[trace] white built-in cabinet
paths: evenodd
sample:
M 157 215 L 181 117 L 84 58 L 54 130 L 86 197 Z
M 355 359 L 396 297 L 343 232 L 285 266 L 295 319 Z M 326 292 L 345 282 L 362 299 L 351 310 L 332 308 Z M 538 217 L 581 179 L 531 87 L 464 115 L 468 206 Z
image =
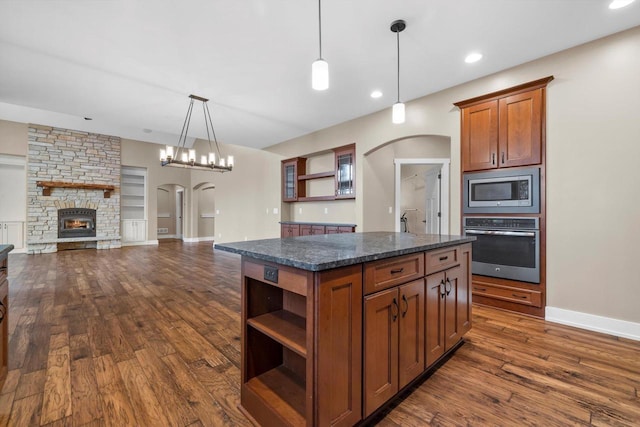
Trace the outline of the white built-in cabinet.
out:
M 9 244 L 13 245 L 15 250 L 24 249 L 24 222 L 18 221 L 10 221 L 8 222 L 0 222 L 0 244 L 4 245 Z
M 147 172 L 146 168 L 126 166 L 121 166 L 121 236 L 123 245 L 144 243 L 147 239 L 147 207 L 146 186 Z

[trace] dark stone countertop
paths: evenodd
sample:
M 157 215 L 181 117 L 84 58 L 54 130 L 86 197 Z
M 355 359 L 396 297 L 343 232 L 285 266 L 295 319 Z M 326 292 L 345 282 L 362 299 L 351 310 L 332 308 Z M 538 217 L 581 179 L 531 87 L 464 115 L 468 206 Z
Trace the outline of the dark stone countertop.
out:
M 354 227 L 358 226 L 356 224 L 344 223 L 340 223 L 318 222 L 314 222 L 294 221 L 280 221 L 280 224 L 307 225 L 331 226 L 341 226 Z
M 14 245 L 10 245 L 12 244 L 8 245 L 0 245 L 0 260 L 4 260 L 8 255 L 9 252 L 14 249 Z
M 407 254 L 435 249 L 475 241 L 476 237 L 466 236 L 444 235 L 416 235 L 408 233 L 380 232 L 366 232 L 364 233 L 352 233 L 317 235 L 216 244 L 215 249 L 226 251 L 257 259 L 294 267 L 310 271 L 319 271 Z

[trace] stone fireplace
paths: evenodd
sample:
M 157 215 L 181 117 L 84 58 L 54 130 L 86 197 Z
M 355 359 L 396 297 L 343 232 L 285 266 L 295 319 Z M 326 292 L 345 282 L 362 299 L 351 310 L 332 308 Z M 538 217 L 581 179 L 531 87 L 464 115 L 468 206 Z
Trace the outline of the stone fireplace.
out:
M 117 137 L 31 124 L 28 135 L 27 204 L 27 252 L 31 254 L 54 252 L 70 244 L 107 249 L 120 247 L 120 170 L 121 140 Z M 72 185 L 51 188 L 45 193 L 37 182 L 67 183 Z M 101 189 L 93 189 L 96 185 L 114 187 L 108 198 Z M 75 214 L 75 219 L 67 217 Z
M 86 237 L 96 237 L 96 209 L 76 208 L 65 208 L 58 210 L 58 237 L 61 238 Z

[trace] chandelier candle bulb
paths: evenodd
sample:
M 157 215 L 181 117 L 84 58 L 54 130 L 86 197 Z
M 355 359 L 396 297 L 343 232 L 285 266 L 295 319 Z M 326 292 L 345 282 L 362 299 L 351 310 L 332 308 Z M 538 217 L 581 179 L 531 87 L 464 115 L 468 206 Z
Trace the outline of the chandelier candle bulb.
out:
M 202 155 L 201 158 L 201 164 L 206 165 L 207 163 L 207 157 L 206 155 Z
M 234 157 L 231 155 L 228 156 L 227 164 L 230 168 L 231 167 L 234 165 Z
M 162 149 L 161 150 L 160 155 L 160 159 L 161 161 L 165 161 L 167 157 L 166 150 Z
M 196 158 L 196 153 L 195 149 L 189 149 L 188 152 L 188 161 L 191 162 L 195 162 Z
M 215 153 L 211 152 L 209 154 L 208 162 L 210 165 L 214 165 L 215 163 Z
M 221 167 L 225 167 L 226 166 L 225 161 L 224 157 L 223 159 L 222 157 L 220 160 L 220 165 Z
M 169 146 L 169 144 L 166 148 L 166 154 L 167 158 L 172 158 L 174 157 L 174 153 L 173 146 Z
M 188 153 L 183 151 L 181 156 L 182 158 L 181 160 L 184 162 L 188 162 Z

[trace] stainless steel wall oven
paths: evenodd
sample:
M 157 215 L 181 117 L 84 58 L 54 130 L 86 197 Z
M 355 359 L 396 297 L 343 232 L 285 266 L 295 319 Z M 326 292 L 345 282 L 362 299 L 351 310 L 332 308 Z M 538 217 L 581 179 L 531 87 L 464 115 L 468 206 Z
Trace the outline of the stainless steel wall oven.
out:
M 540 284 L 540 240 L 539 219 L 532 217 L 464 217 L 464 235 L 476 236 L 477 240 L 473 242 L 472 263 L 473 274 L 502 278 Z

